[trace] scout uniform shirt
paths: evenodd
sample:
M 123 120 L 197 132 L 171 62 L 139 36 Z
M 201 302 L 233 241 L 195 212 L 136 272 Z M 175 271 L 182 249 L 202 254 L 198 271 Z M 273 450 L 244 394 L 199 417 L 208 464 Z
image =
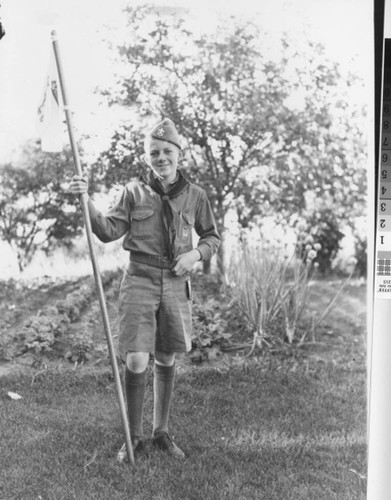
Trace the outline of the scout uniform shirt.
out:
M 124 235 L 123 248 L 130 253 L 130 260 L 133 255 L 149 255 L 167 258 L 169 253 L 165 236 L 165 222 L 162 217 L 162 197 L 145 182 L 139 180 L 130 182 L 126 185 L 118 202 L 104 215 L 96 209 L 90 200 L 89 208 L 92 230 L 101 241 L 106 242 L 114 241 Z M 215 220 L 205 190 L 189 182 L 187 188 L 176 197 L 168 201 L 172 210 L 175 235 L 173 253 L 174 258 L 193 249 L 192 236 L 193 228 L 200 237 L 197 247 L 203 261 L 208 260 L 216 253 L 220 244 L 220 237 L 217 231 Z

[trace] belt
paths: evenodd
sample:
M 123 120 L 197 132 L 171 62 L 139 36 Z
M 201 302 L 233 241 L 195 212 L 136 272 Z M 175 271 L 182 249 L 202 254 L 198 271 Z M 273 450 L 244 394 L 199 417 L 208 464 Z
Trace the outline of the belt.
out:
M 176 263 L 169 260 L 169 259 L 154 255 L 147 254 L 142 252 L 131 251 L 130 256 L 130 260 L 136 262 L 146 264 L 155 267 L 163 269 L 172 269 Z

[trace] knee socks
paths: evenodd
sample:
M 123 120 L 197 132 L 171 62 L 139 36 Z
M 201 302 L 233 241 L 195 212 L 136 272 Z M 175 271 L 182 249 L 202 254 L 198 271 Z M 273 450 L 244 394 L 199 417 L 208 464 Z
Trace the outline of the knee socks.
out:
M 153 437 L 158 437 L 163 434 L 168 432 L 168 421 L 174 386 L 175 374 L 175 363 L 171 366 L 166 366 L 155 363 L 154 368 L 154 404 L 153 427 Z
M 154 363 L 154 380 L 153 384 L 154 396 L 153 425 L 153 437 L 157 437 L 168 432 L 168 422 L 173 392 L 175 377 L 175 363 L 171 366 L 164 366 Z M 146 380 L 146 370 L 141 373 L 135 373 L 131 371 L 126 367 L 124 380 L 125 382 L 125 391 L 131 438 L 143 438 L 143 411 Z
M 131 437 L 141 439 L 143 436 L 143 411 L 145 388 L 146 374 L 146 370 L 141 373 L 135 373 L 131 371 L 126 367 L 125 370 L 125 390 L 130 430 Z

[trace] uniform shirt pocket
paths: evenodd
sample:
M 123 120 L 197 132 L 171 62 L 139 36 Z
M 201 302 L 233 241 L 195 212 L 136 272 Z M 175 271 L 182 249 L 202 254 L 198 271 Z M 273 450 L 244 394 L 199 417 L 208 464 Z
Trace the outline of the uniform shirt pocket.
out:
M 153 207 L 149 206 L 140 206 L 131 211 L 131 236 L 135 238 L 144 239 L 153 237 L 153 219 L 154 211 Z
M 180 232 L 179 232 L 182 243 L 189 243 L 191 240 L 192 232 L 195 222 L 194 214 L 193 213 L 184 211 L 183 213 L 182 211 L 182 216 L 180 219 Z

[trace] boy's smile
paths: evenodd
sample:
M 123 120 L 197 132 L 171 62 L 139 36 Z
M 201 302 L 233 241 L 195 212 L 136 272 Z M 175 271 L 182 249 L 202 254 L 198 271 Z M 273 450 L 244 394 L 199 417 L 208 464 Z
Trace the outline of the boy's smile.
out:
M 163 184 L 168 184 L 176 180 L 177 171 L 180 154 L 179 148 L 167 141 L 154 139 L 152 138 L 148 143 L 145 151 L 147 162 L 156 176 L 160 179 Z

